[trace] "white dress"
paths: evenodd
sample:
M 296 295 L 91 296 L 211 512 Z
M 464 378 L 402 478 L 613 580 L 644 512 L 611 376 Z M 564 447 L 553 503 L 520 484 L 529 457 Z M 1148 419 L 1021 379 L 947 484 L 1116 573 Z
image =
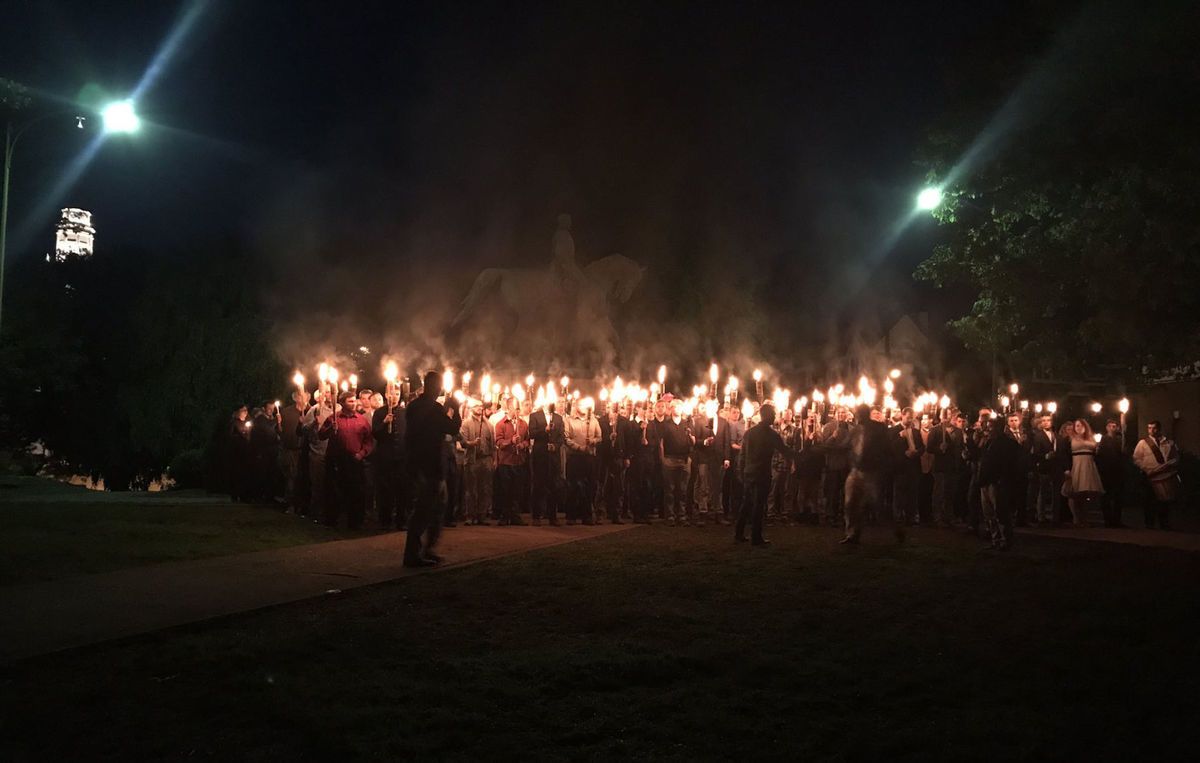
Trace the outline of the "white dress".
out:
M 1072 463 L 1070 475 L 1071 494 L 1088 493 L 1102 494 L 1104 489 L 1095 460 L 1097 445 L 1094 441 L 1072 438 L 1071 442 L 1072 452 Z

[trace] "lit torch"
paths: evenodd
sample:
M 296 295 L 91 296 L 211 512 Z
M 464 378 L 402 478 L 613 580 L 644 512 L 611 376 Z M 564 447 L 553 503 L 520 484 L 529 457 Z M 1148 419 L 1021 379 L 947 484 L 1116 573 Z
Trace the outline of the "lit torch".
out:
M 386 386 L 388 409 L 388 414 L 393 416 L 394 408 L 392 402 L 396 386 L 396 380 L 398 376 L 398 365 L 393 361 L 388 361 L 384 371 L 384 375 Z M 393 421 L 389 420 L 388 425 L 388 431 L 390 434 L 393 430 Z
M 761 401 L 763 398 L 763 385 L 762 383 L 763 375 L 760 369 L 755 369 L 752 375 L 756 386 L 756 397 Z

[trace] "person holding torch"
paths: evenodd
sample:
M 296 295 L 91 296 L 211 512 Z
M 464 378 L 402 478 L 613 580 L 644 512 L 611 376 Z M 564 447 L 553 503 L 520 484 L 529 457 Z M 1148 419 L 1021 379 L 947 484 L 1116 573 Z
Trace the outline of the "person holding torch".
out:
M 385 530 L 393 528 L 402 529 L 406 528 L 411 506 L 411 495 L 408 488 L 406 451 L 405 447 L 406 425 L 406 410 L 401 404 L 401 390 L 393 376 L 387 380 L 385 404 L 372 413 L 372 432 L 377 444 L 374 456 L 376 471 L 375 479 L 376 505 L 380 527 Z
M 321 438 L 329 441 L 326 458 L 331 499 L 327 502 L 324 520 L 327 526 L 336 526 L 342 514 L 346 514 L 348 528 L 354 530 L 361 528 L 366 507 L 364 461 L 373 452 L 375 445 L 370 423 L 356 411 L 356 393 L 347 390 L 341 397 L 341 408 L 337 414 L 326 419 L 318 433 Z

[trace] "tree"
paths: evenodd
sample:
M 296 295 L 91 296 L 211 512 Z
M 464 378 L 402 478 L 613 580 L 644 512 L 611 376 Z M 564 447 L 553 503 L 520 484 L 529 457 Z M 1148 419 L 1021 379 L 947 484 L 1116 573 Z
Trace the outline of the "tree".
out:
M 1075 17 L 1070 28 L 1054 39 L 1039 65 L 1026 70 L 1024 78 L 986 105 L 965 98 L 931 134 L 923 160 L 932 183 L 946 183 L 944 203 L 934 212 L 947 237 L 915 273 L 940 287 L 968 287 L 979 294 L 969 313 L 951 324 L 968 347 L 1007 358 L 1017 372 L 1140 375 L 1144 369 L 1156 374 L 1200 359 L 1200 183 L 1200 112 L 1193 108 L 1200 90 L 1200 62 L 1194 44 L 1194 24 L 1175 14 L 1143 14 L 1135 20 L 1116 12 Z
M 181 452 L 207 448 L 212 431 L 241 403 L 262 404 L 286 386 L 286 374 L 268 344 L 268 326 L 260 304 L 258 265 L 230 244 L 186 252 L 106 252 L 103 257 L 59 263 L 25 262 L 14 274 L 14 297 L 0 355 L 0 406 L 4 444 L 16 446 L 38 439 L 75 469 L 102 474 L 109 485 L 122 486 L 135 476 L 155 477 Z

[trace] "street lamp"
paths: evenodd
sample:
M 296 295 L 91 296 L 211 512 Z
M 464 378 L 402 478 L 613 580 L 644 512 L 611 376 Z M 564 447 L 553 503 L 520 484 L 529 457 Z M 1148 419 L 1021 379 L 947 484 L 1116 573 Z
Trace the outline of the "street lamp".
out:
M 105 133 L 134 133 L 140 128 L 140 119 L 134 109 L 133 101 L 125 100 L 112 103 L 104 107 L 101 113 Z
M 2 326 L 7 223 L 11 166 L 14 149 L 21 136 L 32 126 L 52 117 L 73 113 L 73 110 L 58 110 L 35 117 L 21 124 L 15 124 L 11 117 L 6 121 L 4 131 L 3 176 L 0 194 L 0 326 Z M 109 104 L 100 111 L 105 134 L 134 133 L 140 128 L 140 120 L 130 99 Z M 11 93 L 10 102 L 14 112 L 24 108 L 30 101 L 23 86 L 0 79 L 0 84 Z M 76 113 L 76 126 L 83 129 L 85 119 Z
M 943 199 L 943 193 L 941 189 L 936 187 L 928 187 L 919 192 L 917 199 L 917 206 L 919 210 L 926 211 L 931 211 L 937 208 L 941 203 Z

